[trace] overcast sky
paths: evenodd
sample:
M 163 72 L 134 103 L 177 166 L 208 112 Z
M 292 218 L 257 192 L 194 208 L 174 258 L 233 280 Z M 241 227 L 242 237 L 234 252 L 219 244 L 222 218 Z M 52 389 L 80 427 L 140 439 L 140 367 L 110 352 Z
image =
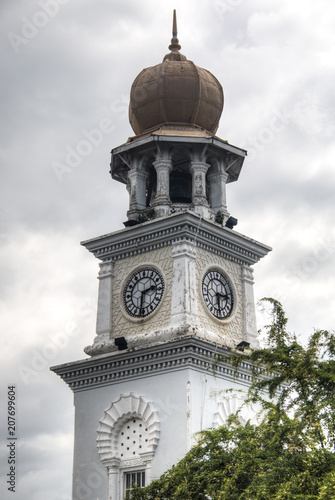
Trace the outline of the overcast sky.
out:
M 173 3 L 154 0 L 29 0 L 3 0 L 0 5 L 1 39 L 1 122 L 0 145 L 1 165 L 0 248 L 1 278 L 1 437 L 7 437 L 6 385 L 16 384 L 18 407 L 18 490 L 15 496 L 1 483 L 1 498 L 20 500 L 71 500 L 73 425 L 72 393 L 65 383 L 49 370 L 49 366 L 84 358 L 83 348 L 94 340 L 98 262 L 78 242 L 123 228 L 128 202 L 125 186 L 111 180 L 109 173 L 110 150 L 126 141 L 133 133 L 127 119 L 128 97 L 133 78 L 144 68 L 161 62 L 171 39 L 172 8 L 177 8 L 179 41 L 187 58 L 212 72 L 221 81 L 225 94 L 225 105 L 217 136 L 249 151 L 238 182 L 228 186 L 228 210 L 238 221 L 237 231 L 273 247 L 273 251 L 255 266 L 256 298 L 268 296 L 281 300 L 289 318 L 289 329 L 305 338 L 316 328 L 332 329 L 335 324 L 335 234 L 334 230 L 335 142 L 335 3 L 329 0 L 178 0 Z M 108 118 L 109 127 L 85 150 L 82 142 Z M 0 457 L 2 474 L 8 473 L 7 450 L 3 444 Z

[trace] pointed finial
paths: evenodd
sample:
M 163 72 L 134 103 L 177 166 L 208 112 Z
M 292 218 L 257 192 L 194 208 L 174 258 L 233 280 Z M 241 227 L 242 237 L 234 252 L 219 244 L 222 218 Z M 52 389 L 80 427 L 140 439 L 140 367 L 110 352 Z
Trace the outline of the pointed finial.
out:
M 179 46 L 179 41 L 177 37 L 177 24 L 176 13 L 176 9 L 174 9 L 173 14 L 173 22 L 172 35 L 171 44 L 168 48 L 172 51 L 179 51 L 181 48 L 180 44 Z
M 171 52 L 164 57 L 163 61 L 183 61 L 187 60 L 185 56 L 179 52 L 181 48 L 180 44 L 179 46 L 179 41 L 177 37 L 177 26 L 176 11 L 174 8 L 173 15 L 173 20 L 172 35 L 171 44 L 169 45 L 169 49 Z
M 176 9 L 174 9 L 173 14 L 173 28 L 172 33 L 174 38 L 178 37 L 177 36 L 177 24 L 176 13 Z M 176 41 L 178 42 L 178 40 L 173 40 Z

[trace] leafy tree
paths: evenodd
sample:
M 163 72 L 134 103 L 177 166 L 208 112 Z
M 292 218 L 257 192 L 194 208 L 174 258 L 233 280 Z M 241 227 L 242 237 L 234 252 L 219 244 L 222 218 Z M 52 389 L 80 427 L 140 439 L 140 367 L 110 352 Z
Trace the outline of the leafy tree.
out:
M 279 411 L 294 417 L 296 421 L 300 420 L 300 432 L 304 439 L 310 438 L 313 442 L 321 447 L 334 451 L 335 434 L 335 333 L 323 330 L 316 330 L 310 337 L 305 348 L 298 341 L 295 335 L 288 333 L 286 329 L 287 319 L 279 302 L 273 299 L 264 299 L 273 305 L 272 323 L 266 327 L 268 335 L 268 344 L 266 348 L 254 350 L 248 357 L 254 363 L 254 380 L 249 393 L 251 401 L 261 400 L 265 407 L 266 403 L 262 397 L 262 393 L 267 390 L 270 401 L 275 401 Z M 241 360 L 241 356 L 230 359 L 237 366 Z M 256 374 L 263 370 L 265 376 L 261 379 Z
M 262 406 L 262 419 L 259 425 L 240 425 L 238 415 L 231 416 L 226 426 L 201 432 L 198 444 L 176 465 L 144 489 L 135 489 L 132 494 L 132 500 L 276 500 L 335 500 L 335 338 L 334 333 L 318 329 L 310 336 L 307 346 L 303 347 L 294 336 L 286 330 L 287 320 L 280 303 L 272 299 L 263 299 L 272 305 L 272 323 L 266 327 L 268 342 L 266 347 L 232 355 L 228 359 L 236 367 L 248 358 L 253 364 L 253 379 L 247 401 L 260 402 Z

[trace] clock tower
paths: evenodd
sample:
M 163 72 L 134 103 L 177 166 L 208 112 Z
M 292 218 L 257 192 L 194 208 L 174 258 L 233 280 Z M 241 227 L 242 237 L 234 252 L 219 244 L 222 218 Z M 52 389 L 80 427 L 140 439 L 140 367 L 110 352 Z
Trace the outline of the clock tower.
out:
M 52 368 L 74 391 L 75 425 L 73 500 L 121 500 L 129 497 L 133 484 L 144 486 L 182 458 L 195 441 L 197 432 L 224 423 L 228 415 L 241 404 L 240 389 L 247 389 L 251 379 L 250 365 L 242 363 L 237 373 L 225 361 L 225 355 L 233 350 L 257 345 L 252 265 L 269 252 L 270 248 L 234 230 L 237 220 L 229 214 L 226 201 L 226 185 L 238 179 L 247 152 L 215 136 L 223 108 L 224 97 L 221 84 L 210 72 L 197 66 L 180 52 L 174 12 L 173 35 L 168 53 L 160 64 L 144 69 L 134 80 L 130 95 L 129 120 L 135 135 L 111 152 L 111 176 L 129 191 L 129 207 L 123 229 L 82 243 L 100 262 L 96 334 L 91 345 L 84 348 L 88 358 Z

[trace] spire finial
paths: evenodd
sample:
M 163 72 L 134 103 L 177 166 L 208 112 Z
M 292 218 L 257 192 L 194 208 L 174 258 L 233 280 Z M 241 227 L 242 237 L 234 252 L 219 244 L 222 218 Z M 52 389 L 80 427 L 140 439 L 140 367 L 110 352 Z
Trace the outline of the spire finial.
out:
M 177 24 L 176 13 L 176 9 L 174 9 L 173 12 L 173 28 L 172 33 L 174 38 L 177 37 Z
M 172 35 L 171 44 L 169 47 L 170 50 L 175 52 L 180 50 L 181 48 L 180 44 L 179 46 L 179 41 L 177 37 L 177 26 L 176 9 L 174 9 L 173 12 L 173 22 Z

